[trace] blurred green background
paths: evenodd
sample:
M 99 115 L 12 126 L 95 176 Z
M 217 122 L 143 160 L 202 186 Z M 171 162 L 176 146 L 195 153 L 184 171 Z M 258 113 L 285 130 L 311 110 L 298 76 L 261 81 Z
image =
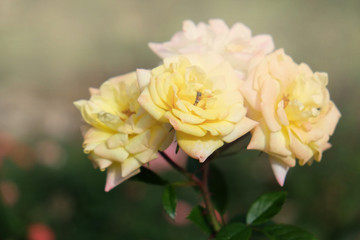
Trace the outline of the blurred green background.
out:
M 297 62 L 306 62 L 315 71 L 328 71 L 331 97 L 343 114 L 336 131 L 330 140 L 334 147 L 325 152 L 322 162 L 309 167 L 296 167 L 289 172 L 284 189 L 288 191 L 289 198 L 276 221 L 280 223 L 296 224 L 314 233 L 320 239 L 338 239 L 347 240 L 360 239 L 360 163 L 359 132 L 360 114 L 358 107 L 360 100 L 359 87 L 360 71 L 360 1 L 312 1 L 308 0 L 280 1 L 257 0 L 253 1 L 225 0 L 221 1 L 129 0 L 67 0 L 57 1 L 35 0 L 0 0 L 0 239 L 12 240 L 17 239 L 45 240 L 62 239 L 122 239 L 137 240 L 188 239 L 200 240 L 208 237 L 199 230 L 182 219 L 176 224 L 166 219 L 162 211 L 161 200 L 162 188 L 128 181 L 108 193 L 103 192 L 106 174 L 94 169 L 81 149 L 80 115 L 71 103 L 75 100 L 88 99 L 88 87 L 97 87 L 108 78 L 142 68 L 152 68 L 161 60 L 147 48 L 147 42 L 166 42 L 175 32 L 181 30 L 182 20 L 205 21 L 211 18 L 222 18 L 230 25 L 240 21 L 250 27 L 254 35 L 263 33 L 272 34 L 276 48 L 283 48 Z M 257 153 L 245 151 L 216 163 L 223 171 L 229 186 L 229 219 L 245 213 L 252 201 L 265 192 L 282 189 L 276 183 L 266 157 Z M 200 200 L 193 191 L 180 189 L 178 193 L 186 211 L 188 204 L 195 204 Z M 173 172 L 165 172 L 164 177 L 172 177 Z

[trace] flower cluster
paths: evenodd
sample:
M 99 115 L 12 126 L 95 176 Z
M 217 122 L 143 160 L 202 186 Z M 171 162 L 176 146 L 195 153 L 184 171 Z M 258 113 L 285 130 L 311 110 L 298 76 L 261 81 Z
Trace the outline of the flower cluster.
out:
M 175 34 L 170 41 L 163 43 L 149 43 L 150 48 L 162 59 L 162 64 L 151 70 L 139 69 L 135 72 L 108 80 L 99 89 L 91 89 L 91 99 L 74 102 L 84 119 L 90 126 L 84 137 L 84 150 L 96 166 L 102 170 L 107 169 L 108 173 L 106 190 L 109 190 L 124 180 L 138 173 L 140 166 L 157 157 L 157 152 L 166 149 L 174 139 L 182 150 L 191 157 L 203 162 L 215 151 L 225 144 L 232 142 L 250 131 L 252 137 L 247 149 L 255 149 L 268 153 L 275 176 L 282 186 L 288 169 L 295 166 L 297 158 L 300 165 L 321 160 L 322 152 L 330 147 L 328 140 L 333 133 L 341 114 L 329 97 L 329 93 L 326 87 L 328 80 L 327 73 L 314 72 L 305 64 L 296 64 L 282 49 L 274 51 L 274 46 L 271 36 L 267 35 L 252 36 L 249 28 L 242 24 L 238 23 L 229 28 L 222 20 L 214 19 L 206 23 L 195 24 L 190 21 L 183 22 L 183 30 Z

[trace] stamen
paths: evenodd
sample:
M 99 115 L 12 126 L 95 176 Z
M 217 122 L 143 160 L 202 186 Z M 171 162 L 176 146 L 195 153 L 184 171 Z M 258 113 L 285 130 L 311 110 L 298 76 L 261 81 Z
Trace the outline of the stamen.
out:
M 196 98 L 194 104 L 196 106 L 200 100 L 200 99 L 202 95 L 202 93 L 201 92 L 197 92 Z
M 129 117 L 133 114 L 135 114 L 135 112 L 133 112 L 129 109 L 126 110 L 122 112 Z
M 284 110 L 287 106 L 290 100 L 288 97 L 290 96 L 287 94 L 283 96 L 284 108 Z

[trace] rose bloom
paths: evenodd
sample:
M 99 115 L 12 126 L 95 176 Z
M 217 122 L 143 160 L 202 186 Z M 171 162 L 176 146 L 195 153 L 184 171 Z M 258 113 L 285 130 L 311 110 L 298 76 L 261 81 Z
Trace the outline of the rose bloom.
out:
M 326 87 L 328 83 L 328 78 L 327 73 L 317 72 L 313 73 L 309 66 L 303 63 L 299 65 L 293 62 L 291 58 L 285 54 L 283 50 L 278 50 L 257 62 L 249 69 L 249 74 L 245 83 L 242 87 L 242 92 L 249 106 L 248 111 L 248 117 L 260 123 L 252 131 L 252 137 L 247 149 L 255 149 L 263 151 L 269 154 L 272 167 L 275 175 L 280 185 L 283 185 L 287 171 L 290 167 L 294 167 L 298 158 L 299 165 L 310 164 L 314 161 L 320 161 L 322 157 L 322 152 L 331 146 L 328 142 L 329 138 L 333 133 L 341 114 L 329 97 L 329 93 Z
M 105 189 L 107 192 L 123 181 L 138 173 L 141 166 L 153 159 L 157 158 L 157 151 L 166 149 L 173 140 L 173 133 L 170 132 L 171 126 L 157 121 L 141 108 L 137 101 L 140 94 L 135 72 L 113 78 L 103 83 L 99 89 L 90 89 L 91 96 L 90 100 L 80 100 L 73 103 L 80 111 L 84 120 L 91 126 L 85 134 L 83 144 L 84 152 L 88 154 L 93 163 L 102 170 L 107 169 L 107 183 Z
M 237 79 L 236 74 L 231 65 L 220 56 L 212 53 L 197 55 L 190 55 L 176 56 L 164 59 L 164 64 L 152 70 L 138 70 L 138 76 L 139 84 L 143 90 L 138 100 L 141 106 L 147 111 L 156 119 L 165 123 L 170 123 L 176 131 L 176 136 L 178 144 L 187 154 L 193 158 L 198 159 L 202 162 L 217 149 L 221 147 L 225 142 L 229 143 L 235 140 L 253 128 L 257 123 L 246 117 L 246 109 L 243 104 L 243 98 L 239 90 L 241 82 Z
M 230 29 L 222 19 L 211 19 L 208 24 L 201 22 L 197 25 L 189 20 L 183 21 L 183 31 L 177 32 L 170 41 L 162 43 L 149 43 L 149 47 L 159 56 L 163 58 L 171 56 L 192 53 L 198 53 L 212 51 L 221 55 L 232 64 L 241 78 L 248 69 L 248 65 L 251 59 L 271 52 L 274 48 L 273 40 L 270 35 L 259 35 L 252 37 L 251 30 L 242 23 L 236 23 Z

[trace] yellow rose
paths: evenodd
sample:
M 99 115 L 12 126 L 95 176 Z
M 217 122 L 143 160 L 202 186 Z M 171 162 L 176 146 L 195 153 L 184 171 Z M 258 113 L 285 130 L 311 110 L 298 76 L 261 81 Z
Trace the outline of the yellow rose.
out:
M 260 123 L 252 132 L 252 138 L 247 149 L 255 149 L 263 151 L 270 155 L 270 161 L 275 175 L 280 185 L 283 185 L 289 167 L 294 167 L 298 158 L 299 165 L 310 164 L 313 160 L 320 161 L 322 156 L 322 152 L 331 146 L 328 142 L 329 136 L 333 134 L 334 130 L 341 115 L 334 103 L 330 100 L 327 88 L 328 78 L 327 73 L 314 72 L 305 64 L 297 64 L 281 50 L 277 51 L 265 57 L 250 68 L 248 77 L 245 83 L 242 87 L 242 92 L 249 106 L 248 111 L 248 117 Z
M 103 83 L 99 89 L 90 89 L 91 96 L 90 100 L 80 100 L 73 103 L 80 111 L 84 120 L 91 126 L 84 136 L 84 152 L 88 154 L 93 163 L 102 170 L 107 169 L 107 183 L 105 189 L 107 192 L 123 181 L 138 173 L 140 166 L 157 157 L 157 151 L 165 149 L 170 144 L 173 139 L 173 134 L 170 132 L 171 126 L 157 121 L 141 108 L 137 101 L 140 94 L 135 72 L 113 78 Z
M 179 145 L 187 154 L 193 158 L 198 159 L 202 162 L 217 149 L 221 147 L 225 142 L 231 142 L 240 137 L 252 129 L 257 123 L 246 117 L 246 109 L 243 104 L 243 98 L 239 90 L 240 84 L 235 72 L 229 63 L 219 55 L 209 53 L 200 55 L 187 55 L 170 57 L 164 59 L 164 64 L 150 71 L 146 70 L 138 70 L 138 79 L 142 92 L 138 100 L 141 106 L 147 111 L 156 119 L 166 123 L 169 122 L 176 131 L 176 137 Z

